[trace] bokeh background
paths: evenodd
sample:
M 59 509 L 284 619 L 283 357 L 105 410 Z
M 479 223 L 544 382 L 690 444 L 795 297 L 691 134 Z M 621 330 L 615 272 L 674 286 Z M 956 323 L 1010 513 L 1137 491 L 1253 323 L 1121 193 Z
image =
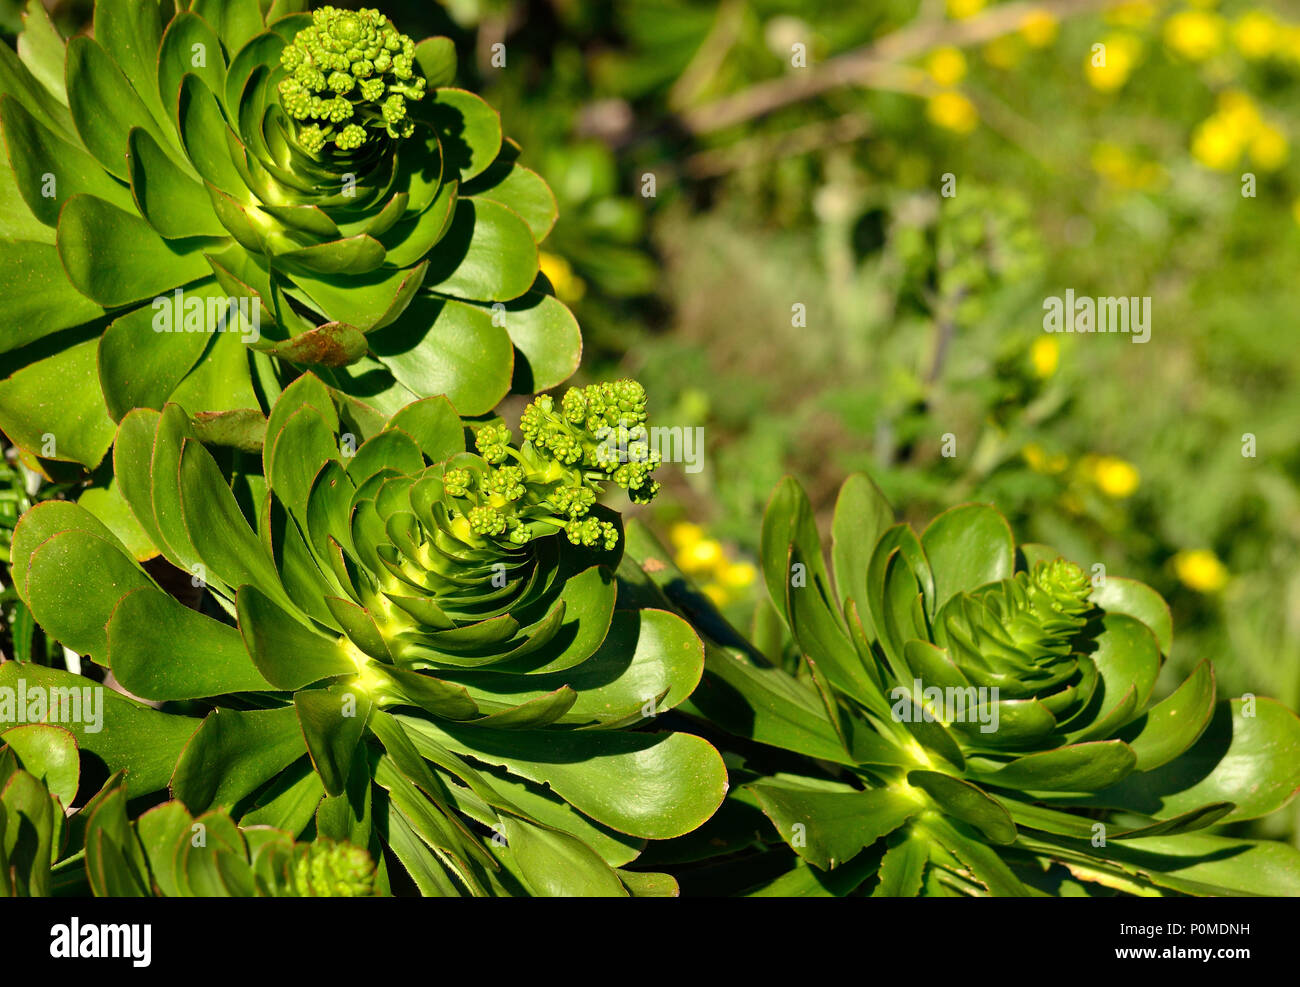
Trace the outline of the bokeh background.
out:
M 798 475 L 825 516 L 846 473 L 867 470 L 906 517 L 920 524 L 955 502 L 992 501 L 1007 515 L 1019 540 L 1049 542 L 1080 563 L 1148 581 L 1172 604 L 1176 642 L 1160 688 L 1168 691 L 1203 657 L 1216 661 L 1222 693 L 1272 695 L 1300 708 L 1300 278 L 1300 4 L 1243 0 L 985 2 L 981 0 L 447 0 L 395 0 L 377 4 L 409 35 L 448 34 L 461 52 L 461 80 L 501 109 L 506 131 L 557 192 L 561 218 L 545 246 L 544 272 L 585 329 L 582 380 L 635 374 L 650 388 L 656 423 L 705 429 L 703 470 L 662 469 L 666 489 L 647 514 L 683 564 L 742 627 L 759 599 L 753 556 L 767 495 L 784 472 Z M 1042 301 L 1069 288 L 1081 296 L 1150 296 L 1154 315 L 1150 341 L 1138 346 L 1126 335 L 1046 335 Z M 41 647 L 10 589 L 3 599 L 5 652 Z M 0 476 L 0 512 L 9 528 L 32 493 L 13 466 Z M 65 34 L 87 29 L 90 3 L 60 0 L 49 5 Z M 1268 823 L 1270 835 L 1300 832 L 1297 805 Z M 20 3 L 0 0 L 0 33 L 18 31 Z

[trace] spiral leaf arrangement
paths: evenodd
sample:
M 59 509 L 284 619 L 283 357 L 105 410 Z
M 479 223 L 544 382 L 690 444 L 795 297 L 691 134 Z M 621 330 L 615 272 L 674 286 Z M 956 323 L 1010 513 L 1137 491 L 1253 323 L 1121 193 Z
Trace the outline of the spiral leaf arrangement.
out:
M 1156 680 L 1173 638 L 1169 611 L 1156 592 L 1132 580 L 1106 577 L 1094 585 L 1081 568 L 1041 545 L 1015 546 L 1005 520 L 991 506 L 966 504 L 938 516 L 920 536 L 900 523 L 873 482 L 858 474 L 841 487 L 828 568 L 808 498 L 792 478 L 779 485 L 766 512 L 762 540 L 764 574 L 777 624 L 760 618 L 752 643 L 738 636 L 692 591 L 643 529 L 627 533 L 644 581 L 650 581 L 710 636 L 706 678 L 686 709 L 745 739 L 787 754 L 770 767 L 761 747 L 744 747 L 726 807 L 691 842 L 688 860 L 730 857 L 726 885 L 703 884 L 707 889 L 762 894 L 978 895 L 1107 894 L 1295 894 L 1300 892 L 1300 855 L 1284 844 L 1235 839 L 1211 827 L 1267 814 L 1288 802 L 1300 784 L 1300 720 L 1280 703 L 1253 699 L 1216 703 L 1213 670 L 1204 661 L 1172 695 L 1152 704 Z M 768 835 L 758 850 L 736 838 L 765 819 Z M 816 759 L 826 770 L 790 767 L 790 753 Z
M 694 735 L 629 731 L 683 701 L 703 673 L 699 641 L 682 619 L 658 610 L 616 612 L 619 527 L 593 500 L 607 478 L 651 495 L 650 464 L 594 466 L 597 440 L 587 421 L 556 420 L 542 398 L 524 416 L 547 426 L 517 448 L 500 422 L 477 429 L 478 456 L 465 450 L 465 425 L 445 398 L 425 399 L 402 409 L 355 445 L 328 387 L 309 373 L 288 386 L 271 411 L 260 473 L 226 476 L 179 406 L 132 411 L 119 426 L 113 455 L 129 509 L 167 560 L 205 584 L 220 608 L 215 618 L 187 608 L 157 586 L 105 526 L 77 504 L 47 501 L 26 514 L 15 531 L 14 558 L 35 618 L 69 647 L 107 667 L 133 695 L 165 704 L 159 713 L 117 696 L 112 738 L 88 734 L 84 746 L 125 776 L 131 798 L 168 786 L 187 812 L 228 812 L 242 830 L 266 825 L 295 837 L 314 824 L 317 836 L 366 848 L 380 866 L 376 889 L 413 888 L 430 895 L 668 893 L 674 886 L 665 878 L 625 870 L 648 840 L 679 836 L 704 822 L 722 798 L 726 775 L 716 751 Z M 594 407 L 609 399 L 633 432 L 644 423 L 644 392 L 632 381 L 572 391 L 563 405 Z M 316 862 L 295 859 L 296 884 L 317 887 Z
M 516 382 L 537 391 L 557 386 L 576 369 L 582 345 L 575 320 L 538 277 L 538 248 L 556 219 L 555 199 L 541 177 L 516 162 L 520 148 L 503 138 L 499 115 L 479 97 L 450 85 L 456 70 L 454 47 L 443 37 L 416 43 L 375 10 L 306 9 L 305 0 L 195 0 L 165 19 L 156 0 L 98 0 L 93 33 L 63 42 L 38 3 L 28 9 L 28 32 L 43 43 L 0 51 L 0 125 L 7 154 L 0 168 L 0 284 L 10 311 L 0 351 L 14 354 L 12 375 L 0 383 L 0 428 L 31 456 L 97 467 L 129 410 L 177 402 L 196 413 L 266 408 L 279 387 L 309 366 L 332 387 L 389 416 L 413 399 L 445 393 L 464 414 L 486 414 Z

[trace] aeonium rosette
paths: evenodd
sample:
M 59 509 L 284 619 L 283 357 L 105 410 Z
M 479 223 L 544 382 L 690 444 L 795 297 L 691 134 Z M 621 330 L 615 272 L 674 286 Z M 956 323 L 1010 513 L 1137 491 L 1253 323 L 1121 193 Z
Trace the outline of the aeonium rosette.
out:
M 83 772 L 75 732 L 51 723 L 27 723 L 0 731 L 0 833 L 9 837 L 0 842 L 0 895 L 7 897 L 133 897 L 260 896 L 361 897 L 374 893 L 375 864 L 366 850 L 353 844 L 325 839 L 296 843 L 289 834 L 267 826 L 239 827 L 227 814 L 214 810 L 195 817 L 177 800 L 155 805 L 134 819 L 129 818 L 125 771 L 115 772 L 96 792 Z M 19 677 L 8 670 L 20 663 L 9 663 L 0 672 L 0 689 Z M 58 957 L 60 945 L 57 936 L 52 948 Z
M 628 894 L 671 890 L 671 881 L 623 870 L 648 840 L 680 835 L 706 820 L 722 798 L 726 774 L 715 750 L 694 735 L 629 731 L 684 700 L 703 673 L 700 643 L 684 620 L 660 610 L 619 611 L 612 570 L 622 550 L 618 516 L 595 502 L 609 482 L 644 500 L 653 495 L 655 459 L 644 440 L 645 394 L 630 380 L 571 390 L 559 404 L 542 396 L 524 412 L 521 444 L 500 420 L 477 428 L 467 452 L 464 423 L 444 397 L 415 402 L 358 437 L 324 383 L 306 374 L 286 389 L 271 411 L 259 476 L 237 471 L 231 483 L 178 406 L 133 411 L 119 426 L 113 455 L 126 502 L 163 557 L 209 589 L 216 617 L 188 608 L 158 587 L 102 523 L 76 504 L 49 501 L 28 512 L 15 531 L 14 556 L 21 591 L 37 620 L 63 644 L 107 667 L 130 694 L 164 704 L 162 711 L 109 709 L 103 734 L 87 737 L 84 747 L 114 770 L 125 767 L 132 797 L 164 786 L 193 813 L 225 808 L 242 826 L 267 825 L 296 837 L 314 824 L 319 835 L 360 845 L 387 861 L 391 887 L 413 885 L 425 894 Z
M 1300 854 L 1286 844 L 1230 836 L 1214 827 L 1268 815 L 1285 805 L 1300 787 L 1300 719 L 1279 702 L 1253 697 L 1217 702 L 1213 666 L 1202 661 L 1178 688 L 1157 701 L 1155 686 L 1174 636 L 1169 610 L 1154 589 L 1098 570 L 1095 579 L 1044 545 L 1015 544 L 1005 519 L 991 505 L 965 504 L 941 514 L 919 534 L 901 523 L 869 477 L 856 475 L 843 485 L 835 508 L 828 566 L 808 496 L 791 477 L 779 484 L 765 514 L 760 551 L 768 596 L 749 642 L 727 626 L 635 522 L 628 529 L 629 557 L 706 635 L 706 675 L 684 709 L 748 740 L 786 753 L 769 757 L 754 743 L 741 748 L 727 805 L 679 850 L 665 849 L 658 860 L 731 858 L 729 868 L 681 874 L 684 888 L 780 895 L 1300 894 Z M 767 845 L 757 850 L 748 836 L 766 819 Z M 790 751 L 819 761 L 817 771 L 789 760 Z
M 17 52 L 0 46 L 0 122 L 7 156 L 0 166 L 0 294 L 10 315 L 0 341 L 9 376 L 0 385 L 0 427 L 31 455 L 96 467 L 127 411 L 177 402 L 194 413 L 265 407 L 281 385 L 308 364 L 330 385 L 390 415 L 415 398 L 446 393 L 465 415 L 488 413 L 513 384 L 537 392 L 557 385 L 576 369 L 581 345 L 576 321 L 538 278 L 538 246 L 556 219 L 555 199 L 541 177 L 516 162 L 520 148 L 503 138 L 499 115 L 479 97 L 452 86 L 455 50 L 446 37 L 414 42 L 376 10 L 307 9 L 303 0 L 195 0 L 168 18 L 155 0 L 98 0 L 92 34 L 62 41 L 39 2 L 30 4 Z

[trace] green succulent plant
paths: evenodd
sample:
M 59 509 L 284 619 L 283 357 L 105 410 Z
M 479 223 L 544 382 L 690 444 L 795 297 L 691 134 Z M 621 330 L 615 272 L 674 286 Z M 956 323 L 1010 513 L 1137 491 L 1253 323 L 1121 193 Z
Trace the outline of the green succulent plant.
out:
M 0 167 L 0 290 L 9 316 L 1 337 L 0 428 L 31 456 L 97 467 L 127 411 L 177 402 L 195 413 L 267 408 L 284 383 L 308 365 L 332 386 L 388 415 L 417 398 L 444 393 L 468 416 L 489 412 L 511 387 L 537 392 L 558 385 L 577 368 L 582 343 L 575 319 L 538 278 L 538 245 L 556 220 L 555 199 L 540 176 L 517 163 L 519 147 L 503 137 L 499 116 L 483 99 L 450 85 L 457 69 L 454 48 L 446 37 L 413 42 L 377 11 L 323 7 L 308 14 L 304 0 L 192 0 L 97 0 L 92 34 L 62 40 L 38 0 L 30 0 L 17 52 L 0 45 L 0 123 L 7 155 Z
M 630 528 L 625 580 L 666 594 L 709 635 L 705 681 L 684 709 L 741 738 L 728 805 L 709 824 L 645 864 L 727 864 L 704 874 L 730 891 L 790 895 L 1300 894 L 1300 853 L 1286 844 L 1225 836 L 1222 826 L 1267 815 L 1290 801 L 1300 784 L 1300 719 L 1280 703 L 1251 696 L 1217 702 L 1213 667 L 1205 661 L 1170 695 L 1153 703 L 1156 681 L 1172 642 L 1171 614 L 1158 594 L 1139 582 L 1086 572 L 1042 545 L 1015 545 L 1006 521 L 990 506 L 974 504 L 947 510 L 918 536 L 892 512 L 873 482 L 859 473 L 841 487 L 828 568 L 807 495 L 788 477 L 774 492 L 762 528 L 762 563 L 771 602 L 747 642 L 709 609 L 643 529 Z
M 151 807 L 133 822 L 128 819 L 124 771 L 114 774 L 85 804 L 73 809 L 82 782 L 78 744 L 71 729 L 48 723 L 29 723 L 0 732 L 0 896 L 94 895 L 111 897 L 254 896 L 365 896 L 374 892 L 375 866 L 368 853 L 358 846 L 326 840 L 298 844 L 286 833 L 263 826 L 240 829 L 227 814 L 213 811 L 195 818 L 176 800 Z
M 0 730 L 0 897 L 49 896 L 54 886 L 53 869 L 70 837 L 67 813 L 78 791 L 79 763 L 76 742 L 66 729 L 43 723 L 28 723 Z
M 97 897 L 366 897 L 375 894 L 376 867 L 369 853 L 357 845 L 323 838 L 297 843 L 289 833 L 266 826 L 239 827 L 224 811 L 213 810 L 194 817 L 179 800 L 170 800 L 146 811 L 133 821 L 128 816 L 124 776 L 119 772 L 86 808 L 84 868 L 89 889 Z
M 465 451 L 465 426 L 445 397 L 415 401 L 355 440 L 325 384 L 308 373 L 286 388 L 271 411 L 259 474 L 225 475 L 178 405 L 132 411 L 119 425 L 113 452 L 124 498 L 163 557 L 209 589 L 215 616 L 187 608 L 157 585 L 106 526 L 77 504 L 47 501 L 26 514 L 14 532 L 15 579 L 36 620 L 65 645 L 103 665 L 131 695 L 165 704 L 159 712 L 107 694 L 103 729 L 82 743 L 112 771 L 124 770 L 131 799 L 168 787 L 189 812 L 228 811 L 241 827 L 263 826 L 365 846 L 379 862 L 378 890 L 404 889 L 394 865 L 424 894 L 642 894 L 671 892 L 668 878 L 624 871 L 646 843 L 687 833 L 710 816 L 722 799 L 726 774 L 717 752 L 697 736 L 630 730 L 685 700 L 703 672 L 700 641 L 682 619 L 660 610 L 616 612 L 615 567 L 622 548 L 617 516 L 594 503 L 596 493 L 612 482 L 642 500 L 654 495 L 653 460 L 644 444 L 645 393 L 631 381 L 570 390 L 559 403 L 541 396 L 524 411 L 519 445 L 501 421 L 477 428 L 477 454 Z M 43 668 L 55 683 L 79 679 Z

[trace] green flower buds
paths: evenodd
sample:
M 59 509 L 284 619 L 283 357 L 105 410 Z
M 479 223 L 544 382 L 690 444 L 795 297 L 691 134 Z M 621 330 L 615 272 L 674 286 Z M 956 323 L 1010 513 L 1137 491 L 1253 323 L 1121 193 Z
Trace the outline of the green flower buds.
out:
M 464 515 L 473 534 L 521 545 L 536 537 L 563 530 L 571 544 L 612 551 L 618 543 L 618 532 L 612 523 L 589 516 L 604 481 L 612 480 L 638 502 L 647 502 L 660 487 L 650 476 L 661 460 L 657 453 L 651 454 L 646 437 L 646 402 L 644 389 L 636 381 L 626 380 L 567 390 L 558 415 L 551 397 L 542 395 L 525 409 L 519 426 L 526 439 L 520 448 L 513 447 L 510 429 L 498 422 L 481 427 L 475 434 L 476 448 L 489 469 L 473 470 L 454 465 L 443 474 L 443 490 L 457 502 L 450 506 L 452 515 Z
M 580 467 L 588 478 L 609 479 L 626 491 L 635 503 L 648 503 L 660 487 L 650 476 L 661 461 L 660 452 L 651 449 L 646 423 L 646 395 L 643 387 L 633 379 L 569 389 L 565 395 L 558 413 L 550 396 L 541 396 L 527 408 L 521 419 L 520 430 L 534 449 L 561 464 Z
M 0 267 L 11 272 L 1 293 L 14 318 L 0 345 L 9 358 L 0 385 L 0 428 L 29 462 L 48 457 L 94 470 L 106 459 L 117 423 L 136 407 L 160 409 L 173 398 L 194 414 L 258 409 L 309 366 L 336 391 L 388 412 L 437 390 L 465 416 L 485 416 L 509 393 L 517 366 L 516 341 L 527 349 L 536 393 L 560 386 L 578 366 L 582 339 L 575 318 L 539 278 L 539 248 L 558 216 L 555 198 L 540 175 L 522 165 L 494 107 L 456 85 L 456 47 L 445 37 L 414 43 L 376 10 L 308 9 L 308 0 L 172 3 L 153 2 L 98 0 L 93 32 L 62 40 L 40 4 L 30 6 L 27 37 L 37 38 L 43 70 L 33 75 L 10 47 L 2 50 L 0 118 Z M 100 390 L 102 400 L 66 401 L 67 380 L 76 378 Z M 449 344 L 468 331 L 477 339 L 472 352 Z M 227 438 L 245 447 L 257 441 L 256 430 Z M 56 453 L 44 437 L 58 435 Z
M 311 26 L 299 31 L 279 56 L 286 75 L 277 85 L 283 107 L 293 119 L 302 123 L 296 138 L 307 151 L 317 154 L 328 141 L 344 152 L 359 149 L 371 135 L 382 132 L 392 139 L 412 136 L 415 125 L 408 115 L 408 105 L 424 98 L 426 81 L 414 71 L 415 43 L 400 32 L 377 10 L 344 11 L 328 5 L 313 12 Z

